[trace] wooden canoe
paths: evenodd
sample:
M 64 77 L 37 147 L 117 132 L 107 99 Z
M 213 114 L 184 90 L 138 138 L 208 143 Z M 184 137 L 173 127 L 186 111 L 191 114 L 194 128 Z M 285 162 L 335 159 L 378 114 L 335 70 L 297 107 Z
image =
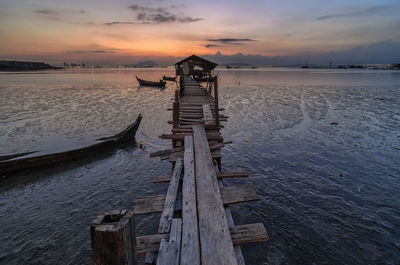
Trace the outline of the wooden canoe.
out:
M 16 159 L 12 159 L 0 161 L 0 176 L 6 176 L 12 173 L 16 173 L 16 172 L 29 169 L 42 168 L 68 161 L 78 160 L 81 158 L 96 154 L 103 151 L 109 151 L 109 150 L 134 139 L 137 130 L 143 117 L 139 114 L 135 122 L 119 133 L 113 136 L 99 139 L 101 142 L 85 147 L 68 151 L 36 156 Z
M 163 78 L 163 80 L 167 81 L 171 81 L 175 82 L 176 81 L 176 77 L 169 77 L 164 75 Z
M 143 80 L 139 78 L 136 76 L 137 81 L 138 81 L 140 86 L 158 87 L 164 88 L 166 84 L 166 82 L 162 80 L 158 81 L 160 82 L 149 81 Z

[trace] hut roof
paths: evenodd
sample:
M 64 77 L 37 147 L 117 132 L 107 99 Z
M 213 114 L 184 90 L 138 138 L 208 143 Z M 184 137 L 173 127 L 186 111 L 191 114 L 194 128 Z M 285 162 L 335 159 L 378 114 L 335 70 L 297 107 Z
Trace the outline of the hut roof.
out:
M 214 69 L 218 64 L 215 63 L 200 57 L 195 55 L 192 55 L 174 64 L 176 65 L 183 64 L 181 63 L 187 62 L 191 62 L 195 64 L 196 65 L 202 65 L 207 66 L 208 69 Z

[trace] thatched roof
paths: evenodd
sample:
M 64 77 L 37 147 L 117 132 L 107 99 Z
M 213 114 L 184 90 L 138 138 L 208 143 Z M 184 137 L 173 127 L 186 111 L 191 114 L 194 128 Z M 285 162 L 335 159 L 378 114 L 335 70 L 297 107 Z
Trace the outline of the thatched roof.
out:
M 201 66 L 206 69 L 211 70 L 215 68 L 218 64 L 215 63 L 200 57 L 195 55 L 192 55 L 176 63 L 175 64 L 175 65 L 179 65 L 185 62 L 187 62 L 192 63 L 192 64 L 197 66 Z

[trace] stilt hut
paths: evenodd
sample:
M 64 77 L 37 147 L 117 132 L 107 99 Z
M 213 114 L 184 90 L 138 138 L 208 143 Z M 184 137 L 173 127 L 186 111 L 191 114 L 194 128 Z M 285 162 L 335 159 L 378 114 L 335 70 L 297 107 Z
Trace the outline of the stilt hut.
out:
M 218 64 L 215 63 L 195 55 L 186 58 L 180 61 L 175 64 L 176 74 L 178 76 L 191 76 L 198 81 L 206 81 L 211 77 L 211 73 L 213 69 L 215 69 Z

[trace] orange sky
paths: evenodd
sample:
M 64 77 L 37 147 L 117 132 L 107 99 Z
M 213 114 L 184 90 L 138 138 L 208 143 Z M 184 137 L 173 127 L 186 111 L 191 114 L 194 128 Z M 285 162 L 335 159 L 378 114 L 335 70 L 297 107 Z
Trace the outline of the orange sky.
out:
M 62 2 L 46 0 L 31 1 L 25 0 L 3 0 L 0 4 L 0 59 L 17 59 L 42 60 L 53 63 L 72 61 L 129 63 L 148 58 L 155 58 L 169 60 L 173 57 L 180 57 L 192 54 L 213 54 L 220 50 L 223 54 L 260 54 L 266 56 L 305 54 L 314 54 L 351 48 L 358 45 L 363 45 L 386 40 L 400 40 L 398 29 L 400 27 L 398 18 L 399 6 L 395 1 L 376 0 L 350 1 L 339 0 L 329 4 L 314 0 L 256 1 L 205 1 L 201 3 L 193 1 L 135 1 L 121 0 L 115 1 L 87 0 Z

